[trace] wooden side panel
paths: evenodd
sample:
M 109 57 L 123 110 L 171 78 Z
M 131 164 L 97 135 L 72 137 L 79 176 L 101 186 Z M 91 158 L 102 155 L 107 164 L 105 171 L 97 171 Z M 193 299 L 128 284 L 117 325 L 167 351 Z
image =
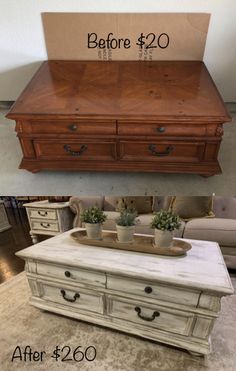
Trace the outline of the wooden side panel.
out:
M 25 158 L 35 158 L 35 152 L 33 144 L 33 140 L 32 140 L 29 138 L 21 138 L 23 137 L 19 138 L 22 150 Z
M 214 323 L 214 319 L 209 318 L 205 317 L 197 316 L 197 317 L 194 328 L 192 334 L 195 337 L 206 339 L 208 338 L 212 329 Z
M 213 311 L 217 313 L 220 311 L 221 307 L 221 298 L 218 296 L 214 296 L 209 294 L 203 293 L 202 293 L 200 297 L 199 303 L 198 306 L 199 308 L 208 309 Z

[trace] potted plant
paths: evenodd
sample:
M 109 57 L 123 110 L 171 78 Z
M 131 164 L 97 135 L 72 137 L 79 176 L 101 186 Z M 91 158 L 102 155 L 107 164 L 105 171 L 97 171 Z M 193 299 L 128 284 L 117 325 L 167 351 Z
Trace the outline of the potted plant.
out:
M 96 206 L 93 206 L 89 208 L 82 212 L 80 217 L 82 222 L 84 222 L 88 238 L 95 239 L 102 239 L 102 225 L 106 219 L 107 217 L 103 211 Z
M 137 214 L 136 210 L 132 209 L 125 209 L 121 211 L 119 216 L 116 220 L 117 238 L 119 243 L 129 243 L 133 242 L 133 237 L 135 230 L 135 226 L 138 222 L 137 218 Z
M 155 228 L 155 233 L 154 237 L 155 241 L 155 246 L 160 247 L 170 247 L 173 239 L 173 231 L 180 228 L 181 224 L 179 217 L 174 214 L 170 211 L 160 210 L 161 211 L 157 212 L 152 220 L 151 224 L 151 228 Z

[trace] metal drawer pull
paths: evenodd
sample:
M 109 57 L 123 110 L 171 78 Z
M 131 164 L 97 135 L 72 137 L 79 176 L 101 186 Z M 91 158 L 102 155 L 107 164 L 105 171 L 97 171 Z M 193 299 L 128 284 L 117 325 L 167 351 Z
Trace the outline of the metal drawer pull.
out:
M 65 271 L 65 273 L 64 273 L 66 277 L 69 277 L 67 278 L 71 277 L 71 273 L 69 271 Z
M 166 129 L 165 127 L 157 127 L 156 131 L 160 133 L 164 133 Z
M 72 124 L 68 126 L 69 130 L 72 131 L 76 131 L 78 127 L 77 124 Z
M 152 287 L 148 286 L 146 288 L 145 286 L 145 290 L 144 288 L 145 293 L 149 294 L 152 293 Z
M 86 145 L 82 145 L 79 151 L 73 151 L 69 145 L 65 144 L 64 147 L 65 152 L 66 152 L 73 156 L 80 156 L 86 151 L 88 147 Z
M 166 151 L 160 152 L 157 151 L 156 145 L 152 144 L 151 143 L 148 147 L 149 151 L 155 156 L 160 156 L 158 157 L 164 156 L 168 156 L 172 151 L 173 153 L 174 147 L 170 146 L 169 145 L 166 149 Z
M 38 211 L 38 213 L 39 215 L 44 217 L 48 215 L 48 212 L 46 211 Z
M 49 223 L 45 224 L 47 223 L 40 223 L 40 225 L 44 228 L 49 228 L 50 226 L 50 224 Z
M 61 292 L 63 299 L 69 302 L 75 302 L 77 298 L 80 298 L 80 294 L 79 293 L 75 293 L 74 297 L 72 298 L 70 298 L 66 297 L 66 293 L 65 290 L 61 290 L 60 292 Z
M 151 317 L 147 317 L 142 315 L 141 312 L 141 308 L 139 307 L 135 307 L 135 311 L 137 312 L 138 317 L 142 319 L 142 320 L 149 321 L 153 321 L 155 318 L 160 316 L 160 313 L 158 311 L 154 311 Z

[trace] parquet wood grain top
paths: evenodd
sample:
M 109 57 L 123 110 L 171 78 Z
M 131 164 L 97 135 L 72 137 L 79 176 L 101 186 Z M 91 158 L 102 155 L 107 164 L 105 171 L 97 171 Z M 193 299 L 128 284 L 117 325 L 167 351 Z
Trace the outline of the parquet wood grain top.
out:
M 113 61 L 109 62 L 95 61 L 45 61 L 10 111 L 8 117 L 13 119 L 43 117 L 49 114 L 51 118 L 64 117 L 77 118 L 82 117 L 111 118 L 154 119 L 192 122 L 196 123 L 200 121 L 224 122 L 230 121 L 230 117 L 218 92 L 203 62 L 197 61 L 153 61 L 149 62 L 131 61 Z

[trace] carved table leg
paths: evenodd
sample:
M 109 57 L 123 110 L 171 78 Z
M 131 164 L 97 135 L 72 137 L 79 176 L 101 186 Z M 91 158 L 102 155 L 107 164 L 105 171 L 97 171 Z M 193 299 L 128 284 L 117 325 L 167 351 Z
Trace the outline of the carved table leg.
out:
M 37 244 L 38 243 L 38 239 L 37 235 L 36 235 L 32 232 L 30 232 L 31 237 L 33 244 Z

